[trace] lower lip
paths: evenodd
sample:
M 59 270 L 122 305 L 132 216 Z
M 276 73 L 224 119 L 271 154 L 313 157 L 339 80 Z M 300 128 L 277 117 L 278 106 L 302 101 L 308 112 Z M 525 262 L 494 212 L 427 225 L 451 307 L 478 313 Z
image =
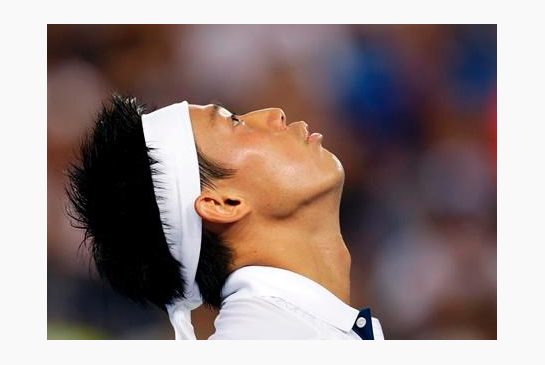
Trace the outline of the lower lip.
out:
M 308 143 L 311 143 L 317 141 L 322 140 L 323 137 L 322 134 L 318 133 L 313 133 L 307 138 Z

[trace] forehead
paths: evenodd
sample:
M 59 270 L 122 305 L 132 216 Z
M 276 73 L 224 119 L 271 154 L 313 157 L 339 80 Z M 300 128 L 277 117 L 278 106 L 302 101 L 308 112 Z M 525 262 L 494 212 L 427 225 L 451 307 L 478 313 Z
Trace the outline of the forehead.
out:
M 221 119 L 228 119 L 230 115 L 229 111 L 219 105 L 211 104 L 203 105 L 193 104 L 189 104 L 189 110 L 192 128 L 196 144 L 204 154 L 212 158 L 218 159 L 221 155 L 221 151 L 225 151 L 230 142 L 230 138 L 227 138 L 226 128 L 220 123 Z
M 219 105 L 213 104 L 202 105 L 196 104 L 189 104 L 189 108 L 190 116 L 193 125 L 198 124 L 200 125 L 205 124 L 210 124 L 216 116 L 225 117 L 230 117 L 230 112 L 223 107 Z

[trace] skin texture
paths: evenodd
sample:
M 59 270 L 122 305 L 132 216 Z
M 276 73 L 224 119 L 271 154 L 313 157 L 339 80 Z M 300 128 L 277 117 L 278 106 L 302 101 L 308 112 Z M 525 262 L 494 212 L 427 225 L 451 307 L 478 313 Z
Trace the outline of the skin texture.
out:
M 346 303 L 350 305 L 350 255 L 340 232 L 339 208 L 344 178 L 344 171 L 340 162 L 332 153 L 322 147 L 322 136 L 315 135 L 307 141 L 306 123 L 302 121 L 288 123 L 284 112 L 278 108 L 263 109 L 236 116 L 240 122 L 232 121 L 230 112 L 224 108 L 214 109 L 213 105 L 190 105 L 190 115 L 197 146 L 210 159 L 237 171 L 233 177 L 215 182 L 215 189 L 204 189 L 195 202 L 195 209 L 202 218 L 204 226 L 217 233 L 233 248 L 235 258 L 231 270 L 250 265 L 270 266 L 286 269 L 303 275 L 322 285 Z

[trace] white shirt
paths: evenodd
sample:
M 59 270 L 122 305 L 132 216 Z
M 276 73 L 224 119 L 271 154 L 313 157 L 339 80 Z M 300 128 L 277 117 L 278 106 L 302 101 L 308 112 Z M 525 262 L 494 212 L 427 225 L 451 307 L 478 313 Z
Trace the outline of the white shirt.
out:
M 358 317 L 359 311 L 346 304 L 332 293 L 314 281 L 299 274 L 283 269 L 260 266 L 248 266 L 239 269 L 230 274 L 222 290 L 222 306 L 214 324 L 217 331 L 208 339 L 213 340 L 238 339 L 260 339 L 279 340 L 302 339 L 333 339 L 362 340 L 352 329 Z M 380 322 L 375 317 L 371 319 L 375 340 L 384 340 Z M 359 324 L 363 324 L 361 318 Z

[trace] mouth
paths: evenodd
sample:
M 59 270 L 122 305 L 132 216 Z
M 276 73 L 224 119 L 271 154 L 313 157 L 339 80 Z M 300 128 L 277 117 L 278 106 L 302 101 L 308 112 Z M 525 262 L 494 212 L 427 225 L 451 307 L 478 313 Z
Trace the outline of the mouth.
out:
M 310 143 L 317 141 L 321 141 L 323 137 L 324 136 L 320 133 L 314 132 L 315 133 L 310 133 L 308 124 L 304 123 L 305 140 L 307 144 Z
M 307 144 L 310 143 L 320 140 L 323 138 L 322 134 L 318 133 L 310 133 L 310 129 L 308 124 L 307 123 L 303 121 L 298 121 L 300 122 L 295 122 L 290 125 L 296 125 L 300 126 L 297 128 L 299 132 L 302 136 Z
M 315 133 L 317 132 L 310 134 L 307 139 L 307 143 L 311 143 L 317 141 L 321 141 L 323 137 L 324 136 L 320 133 Z

